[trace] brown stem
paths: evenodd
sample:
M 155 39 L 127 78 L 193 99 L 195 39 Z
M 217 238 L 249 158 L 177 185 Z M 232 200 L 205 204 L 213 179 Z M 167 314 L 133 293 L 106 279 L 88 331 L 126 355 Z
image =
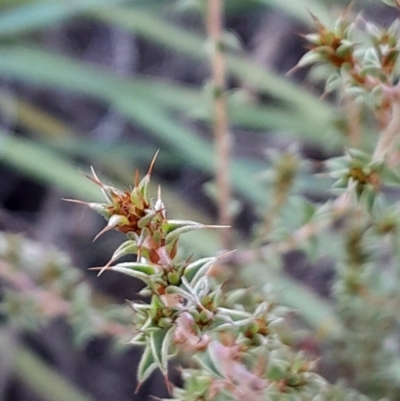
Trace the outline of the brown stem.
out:
M 348 143 L 350 147 L 355 148 L 360 147 L 362 142 L 361 121 L 361 109 L 359 105 L 352 96 L 346 96 L 344 101 L 345 109 L 347 114 L 348 122 Z
M 400 134 L 400 86 L 396 86 L 390 94 L 392 99 L 392 108 L 391 119 L 389 123 L 384 130 L 380 133 L 379 140 L 375 149 L 373 156 L 373 161 L 383 161 L 388 153 L 390 153 L 395 142 L 398 138 Z
M 225 89 L 226 79 L 225 55 L 222 43 L 223 23 L 223 0 L 208 0 L 207 15 L 207 28 L 208 36 L 213 45 L 212 61 L 212 75 L 214 87 L 214 135 L 216 146 L 216 155 L 217 159 L 216 168 L 216 178 L 218 190 L 218 198 L 219 220 L 221 225 L 230 225 L 231 221 L 229 209 L 231 194 L 231 189 L 229 179 L 230 142 L 228 127 L 228 120 Z M 224 230 L 221 232 L 222 238 L 222 244 L 225 249 L 231 248 L 231 234 L 230 230 Z

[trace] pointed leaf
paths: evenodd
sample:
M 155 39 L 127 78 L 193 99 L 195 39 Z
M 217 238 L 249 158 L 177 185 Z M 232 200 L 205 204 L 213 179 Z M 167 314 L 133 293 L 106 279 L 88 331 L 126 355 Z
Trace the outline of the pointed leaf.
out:
M 187 290 L 193 297 L 194 298 L 199 300 L 204 296 L 208 295 L 209 293 L 209 284 L 207 279 L 200 280 L 195 284 L 197 285 L 193 286 L 189 283 L 185 277 L 181 278 L 182 283 L 187 289 Z
M 118 247 L 115 251 L 112 257 L 112 260 L 116 260 L 126 255 L 131 254 L 137 254 L 138 249 L 137 244 L 135 240 L 127 240 Z
M 116 266 L 112 266 L 107 269 L 110 270 L 122 273 L 141 280 L 148 285 L 151 285 L 151 281 L 148 274 L 135 270 L 117 265 Z
M 214 257 L 206 257 L 208 258 L 203 258 L 198 260 L 191 263 L 185 268 L 184 275 L 189 282 L 191 283 L 195 276 L 200 272 L 202 272 L 202 274 L 206 274 L 208 270 L 215 261 L 217 259 Z M 206 270 L 206 272 L 203 271 Z
M 153 353 L 149 345 L 147 345 L 141 358 L 138 368 L 137 375 L 137 379 L 139 383 L 139 384 L 144 382 L 151 374 L 157 367 L 156 361 L 154 358 Z
M 111 267 L 113 268 L 113 269 L 118 267 L 119 268 L 128 269 L 135 272 L 140 272 L 145 274 L 148 276 L 150 276 L 157 273 L 157 269 L 156 268 L 153 264 L 134 262 L 123 262 Z
M 168 360 L 170 356 L 169 352 L 175 330 L 175 327 L 170 327 L 164 337 L 163 344 L 162 343 L 161 357 L 162 367 L 163 365 L 167 369 L 168 364 Z
M 153 219 L 157 214 L 157 212 L 155 211 L 149 211 L 147 214 L 138 221 L 138 227 L 142 229 L 148 225 Z
M 197 282 L 203 278 L 208 272 L 214 264 L 218 259 L 217 257 L 212 257 L 211 260 L 206 263 L 198 270 L 194 276 L 191 281 L 191 285 L 194 286 L 195 286 Z
M 162 226 L 164 231 L 168 234 L 178 229 L 189 226 L 203 226 L 202 224 L 194 221 L 188 220 L 169 220 L 165 222 L 164 222 Z
M 388 168 L 386 169 L 385 169 L 382 175 L 383 180 L 384 184 L 388 185 L 389 186 L 399 186 L 400 184 L 400 176 L 398 172 L 392 169 Z
M 171 340 L 170 334 L 167 338 L 167 334 L 171 331 L 163 329 L 158 329 L 151 332 L 150 337 L 150 345 L 154 360 L 156 361 L 157 365 L 161 370 L 164 374 L 167 370 L 167 356 L 165 356 L 165 347 L 168 351 L 169 344 L 165 342 Z
M 194 295 L 187 291 L 177 286 L 173 286 L 171 285 L 166 288 L 166 293 L 169 294 L 177 294 L 189 301 L 194 303 L 195 304 L 199 304 L 200 302 L 198 298 Z
M 219 308 L 218 309 L 218 313 L 221 315 L 229 316 L 233 321 L 238 322 L 243 321 L 246 319 L 252 318 L 252 315 L 247 312 L 238 310 L 230 309 L 222 307 L 221 307 Z
M 199 365 L 214 376 L 218 378 L 225 379 L 223 373 L 219 370 L 210 356 L 209 351 L 205 352 L 199 353 L 193 356 L 193 360 L 194 358 L 199 364 Z
M 164 226 L 168 234 L 166 235 L 166 239 L 167 243 L 169 243 L 177 239 L 180 235 L 188 232 L 205 228 L 205 226 L 201 224 L 195 222 L 187 221 L 171 221 L 171 220 L 167 222 Z M 173 222 L 173 224 L 169 223 Z

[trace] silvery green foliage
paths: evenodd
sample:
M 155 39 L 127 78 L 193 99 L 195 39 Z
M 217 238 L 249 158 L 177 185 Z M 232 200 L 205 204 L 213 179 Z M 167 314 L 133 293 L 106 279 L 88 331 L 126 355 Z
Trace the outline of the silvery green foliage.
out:
M 395 7 L 399 8 L 400 6 L 400 1 L 398 0 L 380 0 L 385 4 L 389 6 L 394 7 Z
M 0 236 L 0 278 L 2 282 L 1 303 L 1 311 L 6 323 L 15 329 L 36 330 L 53 318 L 63 316 L 71 325 L 73 329 L 75 342 L 80 345 L 95 335 L 123 333 L 128 331 L 127 326 L 131 319 L 128 307 L 110 307 L 101 309 L 93 305 L 91 288 L 80 271 L 73 267 L 68 257 L 57 249 L 42 245 L 20 235 L 3 233 Z
M 335 196 L 323 204 L 307 207 L 310 211 L 308 220 L 286 239 L 286 248 L 278 244 L 269 245 L 269 249 L 303 249 L 315 259 L 327 253 L 321 246 L 308 246 L 320 242 L 329 247 L 327 242 L 320 241 L 321 237 L 334 238 L 335 252 L 330 252 L 329 256 L 336 269 L 333 291 L 336 313 L 342 324 L 341 334 L 335 339 L 329 360 L 336 361 L 340 375 L 345 374 L 348 381 L 376 399 L 383 396 L 393 399 L 398 396 L 400 384 L 398 380 L 399 348 L 398 332 L 399 320 L 396 310 L 400 300 L 399 292 L 400 278 L 398 273 L 399 257 L 398 247 L 399 235 L 398 229 L 400 204 L 393 189 L 400 185 L 400 173 L 397 155 L 400 131 L 400 94 L 398 62 L 399 54 L 399 19 L 395 20 L 389 27 L 383 27 L 359 17 L 354 22 L 348 9 L 332 27 L 325 26 L 315 17 L 316 32 L 304 36 L 309 43 L 309 50 L 300 61 L 299 66 L 311 65 L 324 73 L 327 92 L 336 91 L 339 99 L 347 99 L 347 104 L 354 103 L 363 111 L 368 110 L 369 124 L 375 118 L 376 122 L 374 135 L 377 139 L 373 150 L 346 149 L 343 156 L 328 159 L 324 164 L 324 176 L 333 179 L 331 193 Z M 399 7 L 399 1 L 384 1 L 388 6 Z M 363 133 L 359 143 L 367 142 L 367 133 Z
M 285 317 L 285 311 L 276 305 L 270 296 L 263 292 L 240 288 L 226 292 L 223 285 L 211 273 L 223 255 L 193 260 L 180 260 L 177 251 L 181 235 L 194 230 L 216 228 L 191 221 L 169 219 L 159 190 L 157 199 L 153 201 L 148 191 L 151 168 L 142 181 L 137 177 L 135 185 L 130 191 L 122 191 L 102 183 L 94 173 L 92 180 L 103 190 L 106 202 L 102 204 L 86 204 L 103 215 L 108 222 L 106 227 L 112 227 L 126 234 L 127 239 L 114 253 L 110 261 L 100 272 L 112 270 L 140 280 L 145 284 L 140 295 L 150 296 L 150 302 L 128 302 L 134 314 L 134 334 L 129 343 L 144 348 L 137 372 L 139 385 L 148 378 L 155 369 L 161 370 L 174 399 L 183 401 L 230 400 L 335 400 L 336 389 L 315 372 L 315 362 L 309 360 L 305 354 L 294 351 L 282 341 L 280 326 Z M 190 369 L 182 369 L 184 388 L 171 388 L 168 379 L 168 362 L 180 352 L 190 358 Z M 127 255 L 133 255 L 133 261 L 117 263 L 117 259 Z M 277 177 L 287 179 L 287 173 Z M 355 395 L 354 400 L 362 400 Z

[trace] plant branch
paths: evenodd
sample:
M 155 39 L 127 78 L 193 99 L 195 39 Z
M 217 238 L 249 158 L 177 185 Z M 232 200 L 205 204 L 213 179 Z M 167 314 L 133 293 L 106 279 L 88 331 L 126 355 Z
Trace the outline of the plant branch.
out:
M 383 161 L 388 153 L 390 152 L 393 145 L 400 133 L 400 86 L 396 86 L 395 88 L 389 88 L 390 92 L 389 94 L 392 101 L 392 110 L 391 119 L 389 123 L 384 130 L 380 133 L 379 140 L 375 149 L 373 156 L 373 161 Z
M 212 74 L 214 90 L 214 135 L 216 146 L 216 179 L 218 190 L 219 223 L 223 225 L 230 225 L 231 221 L 229 209 L 231 194 L 231 189 L 229 179 L 230 142 L 229 136 L 228 119 L 225 90 L 226 80 L 226 70 L 224 49 L 222 44 L 223 22 L 223 0 L 208 0 L 207 15 L 207 32 L 213 48 L 212 59 Z M 227 249 L 231 248 L 231 234 L 230 230 L 223 230 L 221 233 L 223 247 Z

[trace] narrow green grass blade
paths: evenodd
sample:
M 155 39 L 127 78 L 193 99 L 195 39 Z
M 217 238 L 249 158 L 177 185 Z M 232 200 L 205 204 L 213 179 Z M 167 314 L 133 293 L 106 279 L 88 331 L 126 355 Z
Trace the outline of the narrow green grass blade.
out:
M 175 51 L 207 63 L 207 55 L 205 51 L 206 38 L 186 30 L 140 10 L 132 10 L 119 7 L 115 7 L 106 13 L 102 11 L 90 14 L 104 21 L 124 28 L 133 32 L 137 35 Z M 292 106 L 302 113 L 307 113 L 307 116 L 316 115 L 321 119 L 331 118 L 332 108 L 326 104 L 288 80 L 275 73 L 268 71 L 243 57 L 234 55 L 229 55 L 227 69 L 229 73 L 250 85 L 259 91 L 275 97 Z
M 71 164 L 67 159 L 63 158 L 58 154 L 35 142 L 13 136 L 7 132 L 0 130 L 0 163 L 5 163 L 10 166 L 23 173 L 34 178 L 38 181 L 48 185 L 55 186 L 76 197 L 85 199 L 89 198 L 94 201 L 102 199 L 101 195 L 96 187 L 92 185 L 88 185 L 88 179 L 79 173 L 79 167 Z
M 20 46 L 14 46 L 10 48 L 2 48 L 3 56 L 0 60 L 0 74 L 6 77 L 27 80 L 44 86 L 56 86 L 98 98 L 107 102 L 111 102 L 119 97 L 120 93 L 129 93 L 131 100 L 147 98 L 156 103 L 173 111 L 178 111 L 189 113 L 194 109 L 204 106 L 208 101 L 203 93 L 198 89 L 165 82 L 160 82 L 136 77 L 129 79 L 115 76 L 108 72 L 92 66 L 35 48 L 27 48 Z M 322 119 L 320 115 L 307 113 L 300 114 L 284 108 L 267 107 L 249 103 L 238 104 L 233 101 L 229 110 L 232 123 L 240 127 L 261 131 L 272 130 L 284 130 L 319 142 L 327 146 L 326 142 L 321 140 L 321 133 L 326 125 L 326 120 Z M 204 120 L 209 121 L 211 115 L 205 115 Z
M 29 49 L 21 47 L 14 47 L 3 51 L 5 57 L 0 58 L 0 73 L 7 77 L 22 79 L 48 87 L 53 87 L 94 97 L 102 100 L 110 104 L 131 122 L 144 128 L 182 158 L 193 166 L 203 171 L 213 172 L 214 163 L 212 146 L 205 140 L 174 118 L 150 98 L 144 85 L 138 87 L 133 84 L 131 80 L 123 80 L 108 73 L 82 64 L 35 49 Z M 236 161 L 232 163 L 231 175 L 234 188 L 246 197 L 260 204 L 264 204 L 264 197 L 252 180 L 257 171 L 246 163 Z M 314 121 L 309 123 L 324 130 Z
M 14 370 L 17 377 L 45 401 L 93 401 L 93 398 L 86 395 L 83 391 L 78 389 L 68 382 L 47 365 L 28 349 L 20 345 L 16 346 L 14 357 L 15 357 Z
M 122 89 L 117 80 L 106 80 L 107 76 L 104 72 L 104 79 L 86 81 L 87 76 L 79 74 L 81 70 L 68 63 L 68 68 L 59 61 L 51 64 L 51 69 L 46 68 L 45 63 L 50 61 L 43 56 L 41 63 L 37 62 L 40 54 L 36 54 L 27 53 L 33 57 L 26 57 L 27 54 L 22 53 L 26 61 L 30 60 L 29 68 L 24 67 L 22 63 L 7 64 L 11 61 L 12 50 L 10 56 L 0 60 L 0 71 L 10 76 L 15 76 L 18 70 L 20 78 L 29 79 L 47 86 L 52 85 L 70 91 L 78 91 L 98 97 L 110 102 L 116 109 L 133 123 L 143 127 L 169 147 L 177 154 L 179 154 L 192 165 L 204 171 L 213 172 L 214 163 L 212 146 L 206 141 L 188 128 L 184 128 L 180 123 L 172 118 L 165 112 L 140 94 L 130 91 L 126 88 Z M 263 203 L 263 197 L 251 182 L 254 171 L 242 163 L 234 162 L 232 169 L 232 181 L 235 188 L 248 198 L 252 199 L 258 203 Z M 58 75 L 52 74 L 51 71 L 55 71 Z
M 117 3 L 121 3 L 126 0 L 85 0 L 73 1 L 48 0 L 32 2 L 28 4 L 15 7 L 0 14 L 0 36 L 13 36 L 17 34 L 26 33 L 33 30 L 47 28 L 52 24 L 61 22 L 80 13 L 86 12 L 92 9 L 98 9 L 104 6 L 108 6 Z

